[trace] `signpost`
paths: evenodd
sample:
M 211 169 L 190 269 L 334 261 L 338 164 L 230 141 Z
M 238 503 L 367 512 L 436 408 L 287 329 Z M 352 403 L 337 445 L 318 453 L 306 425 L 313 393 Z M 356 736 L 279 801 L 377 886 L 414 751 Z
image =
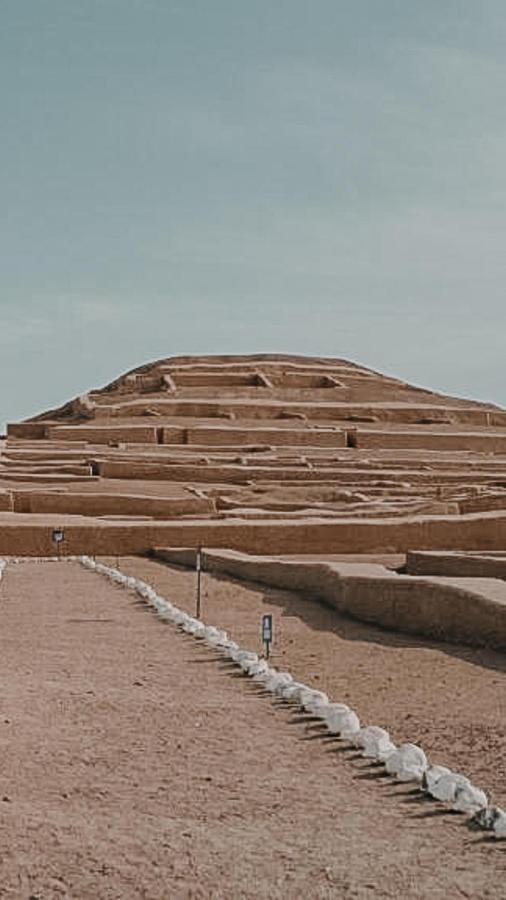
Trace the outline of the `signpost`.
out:
M 52 541 L 56 544 L 57 548 L 57 554 L 59 561 L 61 558 L 61 545 L 65 539 L 65 533 L 63 529 L 59 528 L 60 529 L 54 529 L 52 533 Z
M 197 583 L 196 613 L 196 618 L 200 620 L 201 614 L 201 581 L 202 559 L 202 550 L 199 545 L 196 552 L 196 561 Z
M 262 639 L 264 646 L 265 654 L 265 658 L 269 660 L 270 650 L 270 646 L 273 640 L 273 618 L 271 614 L 266 614 L 262 616 Z

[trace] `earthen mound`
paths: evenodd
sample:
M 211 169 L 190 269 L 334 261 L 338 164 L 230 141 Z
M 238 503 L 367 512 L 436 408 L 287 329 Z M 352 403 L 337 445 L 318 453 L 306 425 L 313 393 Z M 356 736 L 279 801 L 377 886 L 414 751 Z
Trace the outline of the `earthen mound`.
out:
M 4 512 L 4 526 L 45 527 L 44 548 L 54 516 L 63 524 L 100 529 L 100 540 L 107 551 L 141 551 L 160 544 L 224 546 L 246 551 L 288 553 L 403 552 L 407 549 L 485 547 L 506 509 L 506 411 L 494 405 L 453 398 L 416 387 L 342 359 L 261 355 L 239 356 L 174 357 L 152 363 L 125 374 L 102 389 L 92 390 L 56 409 L 8 427 L 8 437 L 0 458 L 0 507 Z M 403 538 L 406 520 L 412 530 L 407 544 Z

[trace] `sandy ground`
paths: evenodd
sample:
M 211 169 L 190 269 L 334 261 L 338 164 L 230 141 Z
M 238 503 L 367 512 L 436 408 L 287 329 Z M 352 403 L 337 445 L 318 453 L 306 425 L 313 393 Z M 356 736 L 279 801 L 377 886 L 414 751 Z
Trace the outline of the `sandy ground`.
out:
M 214 654 L 161 622 L 132 594 L 73 564 L 25 564 L 10 567 L 0 587 L 2 620 L 0 666 L 0 896 L 30 900 L 106 898 L 217 898 L 435 898 L 506 898 L 506 847 L 468 831 L 459 817 L 415 796 L 408 785 L 395 785 L 339 743 L 322 736 L 315 723 L 270 700 Z M 461 658 L 464 651 L 406 643 L 384 632 L 381 640 L 355 624 L 329 621 L 329 612 L 278 592 L 265 592 L 205 577 L 205 619 L 228 625 L 252 647 L 257 641 L 258 613 L 274 609 L 277 629 L 277 659 L 338 696 L 352 696 L 366 718 L 397 723 L 396 730 L 441 746 L 445 760 L 469 739 L 468 707 L 483 745 L 494 738 L 480 781 L 494 780 L 505 738 L 498 731 L 499 703 L 491 700 L 505 685 L 499 657 Z M 191 576 L 148 561 L 122 560 L 124 570 L 135 569 L 184 606 L 193 596 Z M 428 697 L 439 689 L 452 705 Z M 425 676 L 427 685 L 414 689 Z
M 352 704 L 364 722 L 388 727 L 397 743 L 408 740 L 419 743 L 428 751 L 435 762 L 459 768 L 506 808 L 506 655 L 499 652 L 419 639 L 356 622 L 309 598 L 259 585 L 203 574 L 203 618 L 210 623 L 223 625 L 242 646 L 260 650 L 260 623 L 262 614 L 271 612 L 274 617 L 275 641 L 272 663 L 326 692 L 334 699 Z M 144 578 L 181 607 L 195 612 L 195 573 L 138 558 L 122 558 L 120 568 Z

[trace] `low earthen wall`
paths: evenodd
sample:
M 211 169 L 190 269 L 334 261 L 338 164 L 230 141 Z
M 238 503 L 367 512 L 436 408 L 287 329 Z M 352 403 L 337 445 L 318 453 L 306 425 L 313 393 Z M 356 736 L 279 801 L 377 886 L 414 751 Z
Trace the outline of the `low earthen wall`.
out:
M 162 437 L 162 443 L 168 445 L 181 445 L 187 443 L 187 429 L 182 427 L 174 426 L 165 426 L 160 428 L 160 432 Z
M 466 498 L 458 501 L 459 510 L 462 514 L 500 509 L 506 509 L 506 492 L 501 494 L 485 494 L 474 497 Z
M 150 555 L 176 566 L 187 568 L 196 569 L 197 548 L 182 548 L 174 547 L 172 548 L 160 548 L 154 549 Z M 207 552 L 201 556 L 208 556 Z
M 85 463 L 81 464 L 77 463 L 46 463 L 28 462 L 14 461 L 6 471 L 4 477 L 9 478 L 15 473 L 22 474 L 43 476 L 48 475 L 67 475 L 87 477 L 92 475 L 92 469 L 90 465 Z
M 506 426 L 506 410 L 489 411 L 478 406 L 447 406 L 424 404 L 419 405 L 399 403 L 352 403 L 276 401 L 187 399 L 154 399 L 150 402 L 142 399 L 97 407 L 96 414 L 106 417 L 129 417 L 142 414 L 148 410 L 157 412 L 162 416 L 209 418 L 233 417 L 248 420 L 266 420 L 292 414 L 303 414 L 308 420 L 333 421 L 374 421 L 410 425 L 418 424 L 424 419 L 444 420 L 456 424 L 483 426 Z
M 489 557 L 485 555 L 467 555 L 462 553 L 425 552 L 415 551 L 409 551 L 406 560 L 406 570 L 411 575 L 426 575 L 473 578 L 493 578 L 506 580 L 506 557 Z
M 434 432 L 429 430 L 423 432 L 364 430 L 359 428 L 355 436 L 356 446 L 360 449 L 419 449 L 441 451 L 470 451 L 478 453 L 497 454 L 506 454 L 506 435 L 466 432 L 457 433 L 453 432 Z
M 349 484 L 365 484 L 367 489 L 371 481 L 390 485 L 400 482 L 414 484 L 496 484 L 497 474 L 479 470 L 460 471 L 431 471 L 398 469 L 336 468 L 299 465 L 291 466 L 284 464 L 273 466 L 226 464 L 221 465 L 197 464 L 186 463 L 182 465 L 164 462 L 141 462 L 133 458 L 129 460 L 104 460 L 99 462 L 99 473 L 102 478 L 141 479 L 220 484 L 243 484 L 250 480 L 265 482 L 290 482 L 311 483 L 325 481 L 341 486 Z
M 32 423 L 28 422 L 22 422 L 20 423 L 9 423 L 7 426 L 7 433 L 8 437 L 16 437 L 26 439 L 43 439 L 46 435 L 47 424 L 43 422 Z
M 126 479 L 159 480 L 175 482 L 181 482 L 245 484 L 251 476 L 246 467 L 237 466 L 217 467 L 203 464 L 195 465 L 186 465 L 155 463 L 138 463 L 134 461 L 106 461 L 99 462 L 99 473 L 102 478 L 117 479 Z
M 506 587 L 492 582 L 473 587 L 463 579 L 450 582 L 442 579 L 416 578 L 393 573 L 378 565 L 304 562 L 260 558 L 227 551 L 203 551 L 204 571 L 222 574 L 304 594 L 310 600 L 319 600 L 354 618 L 390 629 L 447 641 L 494 647 L 506 650 Z M 157 556 L 168 561 L 194 565 L 194 551 L 187 550 L 183 557 L 180 550 L 156 550 Z
M 342 430 L 324 430 L 301 428 L 297 429 L 291 428 L 284 429 L 278 428 L 234 428 L 206 426 L 196 426 L 187 429 L 187 443 L 192 444 L 203 444 L 215 446 L 229 445 L 234 446 L 241 446 L 251 444 L 265 444 L 271 446 L 289 446 L 336 447 L 341 448 L 346 446 L 346 433 Z
M 211 400 L 207 398 L 171 398 L 169 399 L 154 399 L 150 402 L 137 400 L 101 406 L 99 410 L 101 415 L 109 417 L 129 417 L 142 414 L 149 408 L 158 412 L 160 416 L 169 417 L 226 419 L 271 420 L 278 418 L 286 412 L 303 414 L 312 419 L 321 419 L 326 420 L 336 418 L 337 409 L 331 404 L 306 404 L 278 401 L 258 401 L 250 399 Z
M 54 425 L 47 428 L 47 435 L 49 439 L 86 441 L 93 444 L 106 444 L 112 441 L 117 442 L 126 442 L 150 444 L 157 443 L 157 430 L 155 426 L 136 425 L 132 426 L 91 426 L 87 425 L 69 426 Z
M 220 389 L 228 387 L 247 386 L 257 386 L 262 383 L 257 373 L 253 372 L 229 372 L 225 371 L 217 372 L 185 372 L 180 370 L 171 372 L 171 376 L 177 387 L 181 386 L 190 387 L 208 387 L 216 389 Z
M 39 485 L 46 485 L 50 484 L 61 485 L 75 483 L 84 483 L 88 484 L 98 481 L 97 477 L 90 475 L 77 475 L 63 474 L 59 471 L 54 473 L 39 473 L 27 470 L 23 471 L 10 471 L 8 475 L 4 476 L 4 480 L 10 482 L 23 483 Z
M 13 510 L 18 513 L 59 513 L 75 515 L 102 516 L 113 515 L 122 516 L 146 516 L 167 519 L 187 515 L 201 515 L 212 514 L 214 510 L 212 501 L 205 498 L 194 497 L 176 498 L 167 498 L 144 495 L 64 492 L 60 493 L 52 491 L 13 491 Z
M 0 490 L 0 511 L 12 511 L 12 497 L 11 492 L 2 490 Z

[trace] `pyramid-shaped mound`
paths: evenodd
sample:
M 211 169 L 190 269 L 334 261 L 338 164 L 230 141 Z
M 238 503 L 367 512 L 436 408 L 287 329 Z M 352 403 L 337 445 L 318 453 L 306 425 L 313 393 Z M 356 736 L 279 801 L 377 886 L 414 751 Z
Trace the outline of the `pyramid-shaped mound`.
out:
M 182 356 L 157 361 L 129 372 L 103 388 L 92 390 L 56 409 L 8 427 L 8 438 L 0 458 L 0 508 L 10 515 L 21 514 L 42 526 L 45 517 L 80 517 L 78 522 L 100 527 L 101 539 L 118 533 L 129 526 L 144 537 L 135 548 L 146 549 L 156 538 L 148 532 L 155 523 L 171 522 L 183 543 L 199 541 L 256 550 L 275 545 L 278 552 L 315 552 L 315 543 L 327 552 L 334 541 L 327 526 L 347 522 L 346 550 L 361 552 L 364 547 L 351 525 L 388 523 L 425 516 L 464 518 L 468 514 L 506 509 L 506 411 L 494 405 L 452 398 L 413 386 L 342 359 L 263 354 L 246 356 Z M 392 537 L 389 546 L 397 547 L 400 539 Z M 385 543 L 379 538 L 371 543 L 380 547 Z

